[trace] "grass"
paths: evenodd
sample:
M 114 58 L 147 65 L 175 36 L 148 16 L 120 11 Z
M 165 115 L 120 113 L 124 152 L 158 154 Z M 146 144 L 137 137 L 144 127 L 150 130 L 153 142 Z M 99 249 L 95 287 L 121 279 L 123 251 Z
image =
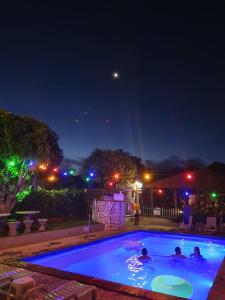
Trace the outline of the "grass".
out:
M 55 230 L 69 228 L 79 226 L 83 226 L 87 225 L 87 220 L 81 219 L 82 220 L 72 218 L 70 219 L 69 219 L 62 221 L 58 223 L 52 224 L 47 224 L 47 230 Z M 92 222 L 91 224 L 93 224 Z

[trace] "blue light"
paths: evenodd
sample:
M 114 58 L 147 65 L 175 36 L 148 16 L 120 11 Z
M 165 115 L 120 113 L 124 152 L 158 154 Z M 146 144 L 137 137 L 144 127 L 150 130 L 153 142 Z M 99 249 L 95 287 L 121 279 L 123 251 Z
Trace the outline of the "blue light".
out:
M 211 288 L 213 283 L 212 281 L 205 279 L 201 279 L 201 284 L 207 287 Z
M 185 196 L 189 196 L 190 194 L 190 193 L 186 191 L 185 194 Z
M 64 172 L 63 175 L 66 176 L 69 174 L 66 172 Z
M 91 176 L 89 177 L 93 177 L 94 175 L 94 173 L 92 171 L 89 175 Z
M 33 161 L 29 161 L 28 164 L 29 168 L 30 167 L 34 165 L 34 162 Z

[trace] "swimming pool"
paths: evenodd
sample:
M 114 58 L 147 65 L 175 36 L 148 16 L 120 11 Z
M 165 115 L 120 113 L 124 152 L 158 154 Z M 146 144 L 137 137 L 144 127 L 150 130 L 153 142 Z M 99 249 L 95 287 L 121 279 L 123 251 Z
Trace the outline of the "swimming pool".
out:
M 198 300 L 205 300 L 212 285 L 225 254 L 225 240 L 208 237 L 200 237 L 192 235 L 171 234 L 165 233 L 146 231 L 135 231 L 82 245 L 53 251 L 46 253 L 23 259 L 23 261 L 38 265 L 90 276 L 127 285 L 151 290 L 155 288 L 153 284 L 157 276 L 170 275 L 182 278 L 192 287 L 192 294 L 191 299 Z M 180 247 L 183 254 L 189 257 L 195 246 L 199 247 L 205 260 L 198 261 L 188 258 L 189 259 L 178 260 L 168 257 L 173 253 L 176 246 Z M 153 261 L 145 263 L 141 263 L 137 258 L 141 253 L 141 247 L 146 247 Z M 180 297 L 184 296 L 183 291 L 178 289 L 178 294 L 165 289 L 164 292 L 170 294 L 170 293 Z

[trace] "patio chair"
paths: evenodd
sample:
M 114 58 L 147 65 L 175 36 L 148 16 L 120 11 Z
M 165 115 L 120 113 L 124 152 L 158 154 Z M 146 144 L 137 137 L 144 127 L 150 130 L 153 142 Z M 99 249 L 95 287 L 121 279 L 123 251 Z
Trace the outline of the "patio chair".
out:
M 33 273 L 29 271 L 21 268 L 17 268 L 17 269 L 10 270 L 0 274 L 0 288 L 5 288 L 9 287 L 13 280 L 26 276 L 28 276 L 32 274 Z
M 18 298 L 14 295 L 4 291 L 0 290 L 0 295 L 5 295 L 7 296 L 7 300 L 37 300 L 35 299 L 42 300 L 92 300 L 96 300 L 97 293 L 97 289 L 95 286 L 91 286 L 82 284 L 75 281 L 70 281 L 66 283 L 50 292 L 49 293 L 45 284 L 40 285 L 29 290 L 25 292 L 23 296 Z M 2 299 L 1 296 L 0 299 Z
M 205 227 L 206 230 L 209 231 L 216 231 L 217 229 L 216 217 L 207 217 L 207 221 Z
M 97 287 L 93 286 L 82 284 L 76 281 L 70 281 L 61 286 L 46 294 L 43 299 L 46 300 L 56 300 L 60 298 L 60 299 L 65 300 L 73 300 L 71 299 L 78 300 L 96 300 L 97 296 Z M 31 298 L 24 298 L 24 300 L 34 300 Z M 28 293 L 30 291 L 27 291 L 27 295 Z

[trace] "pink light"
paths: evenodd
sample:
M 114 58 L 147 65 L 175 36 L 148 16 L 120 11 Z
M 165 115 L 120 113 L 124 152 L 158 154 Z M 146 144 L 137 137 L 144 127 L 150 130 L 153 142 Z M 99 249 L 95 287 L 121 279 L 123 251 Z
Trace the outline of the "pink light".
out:
M 58 172 L 58 168 L 54 168 L 53 170 L 54 172 Z

